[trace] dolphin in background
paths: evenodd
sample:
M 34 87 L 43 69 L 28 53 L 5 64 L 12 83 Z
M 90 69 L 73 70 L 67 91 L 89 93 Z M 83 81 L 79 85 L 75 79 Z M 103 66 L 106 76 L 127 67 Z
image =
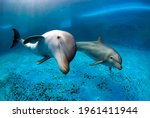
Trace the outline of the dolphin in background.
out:
M 112 67 L 114 67 L 120 70 L 122 69 L 122 59 L 118 52 L 116 51 L 112 48 L 102 43 L 101 36 L 100 38 L 99 36 L 97 41 L 81 42 L 77 42 L 76 44 L 78 52 L 79 51 L 83 52 L 93 59 L 95 60 L 95 62 L 89 65 L 94 66 L 100 64 L 105 64 L 103 65 L 109 66 L 109 70 L 111 70 Z

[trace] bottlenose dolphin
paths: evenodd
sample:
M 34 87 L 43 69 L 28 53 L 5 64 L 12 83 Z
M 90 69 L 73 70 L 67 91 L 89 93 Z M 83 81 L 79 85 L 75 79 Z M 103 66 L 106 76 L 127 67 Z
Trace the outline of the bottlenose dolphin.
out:
M 97 41 L 87 42 L 78 42 L 76 43 L 77 47 L 77 50 L 80 51 L 84 52 L 86 54 L 95 60 L 97 62 L 95 62 L 91 64 L 90 65 L 94 66 L 98 64 L 103 64 L 110 67 L 109 68 L 111 71 L 111 67 L 115 67 L 120 70 L 122 69 L 122 59 L 120 55 L 112 48 L 103 44 L 101 38 L 99 37 Z
M 40 64 L 44 62 L 50 58 L 53 57 L 55 58 L 58 64 L 61 71 L 65 74 L 67 74 L 69 71 L 69 64 L 72 60 L 74 57 L 76 53 L 76 44 L 74 40 L 74 38 L 70 33 L 63 31 L 59 30 L 55 30 L 49 31 L 43 34 L 44 35 L 39 35 L 31 36 L 25 39 L 22 39 L 20 36 L 19 32 L 15 29 L 13 29 L 14 35 L 14 39 L 11 48 L 12 48 L 19 42 L 24 46 L 28 48 L 30 50 L 35 54 L 43 57 L 44 58 L 38 61 L 37 60 L 37 64 Z

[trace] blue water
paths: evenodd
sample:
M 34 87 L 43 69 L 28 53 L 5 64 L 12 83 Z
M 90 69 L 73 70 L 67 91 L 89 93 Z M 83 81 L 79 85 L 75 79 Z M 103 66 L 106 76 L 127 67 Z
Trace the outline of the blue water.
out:
M 76 0 L 72 1 L 68 0 L 13 0 L 0 0 L 0 100 L 150 100 L 150 21 L 150 4 L 149 0 L 94 0 Z M 123 62 L 123 70 L 118 70 L 114 68 L 110 71 L 105 65 L 90 66 L 89 64 L 95 62 L 89 57 L 81 52 L 77 52 L 75 57 L 70 65 L 70 72 L 66 75 L 62 74 L 58 67 L 56 60 L 52 58 L 40 65 L 36 65 L 36 61 L 42 58 L 33 54 L 28 50 L 20 45 L 19 45 L 12 49 L 9 49 L 12 43 L 13 37 L 12 27 L 18 29 L 23 39 L 24 38 L 34 35 L 40 35 L 50 30 L 57 29 L 68 31 L 74 36 L 76 41 L 95 41 L 99 35 L 101 36 L 104 43 L 114 48 L 121 55 Z

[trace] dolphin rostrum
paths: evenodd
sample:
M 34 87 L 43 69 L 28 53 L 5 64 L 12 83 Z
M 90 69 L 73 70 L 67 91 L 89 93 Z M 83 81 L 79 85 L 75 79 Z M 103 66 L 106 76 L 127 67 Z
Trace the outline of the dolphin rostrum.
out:
M 99 64 L 103 64 L 109 66 L 110 71 L 111 69 L 111 67 L 115 67 L 120 70 L 122 69 L 122 59 L 120 55 L 112 48 L 103 44 L 101 38 L 99 37 L 97 41 L 82 42 L 78 42 L 76 43 L 77 47 L 77 50 L 80 51 L 84 52 L 86 54 L 90 57 L 96 61 L 90 65 L 94 66 Z
M 72 60 L 74 57 L 76 53 L 76 44 L 74 40 L 74 38 L 70 33 L 63 31 L 59 30 L 55 30 L 49 31 L 43 34 L 44 35 L 39 35 L 31 36 L 25 39 L 22 39 L 20 36 L 19 32 L 15 29 L 13 29 L 14 35 L 14 39 L 11 48 L 12 48 L 19 42 L 24 46 L 26 47 L 33 52 L 33 53 L 43 57 L 44 58 L 40 60 L 36 63 L 39 64 L 40 64 L 44 62 L 50 58 L 53 57 L 55 58 L 58 64 L 61 71 L 65 74 L 67 74 L 69 71 L 69 64 Z

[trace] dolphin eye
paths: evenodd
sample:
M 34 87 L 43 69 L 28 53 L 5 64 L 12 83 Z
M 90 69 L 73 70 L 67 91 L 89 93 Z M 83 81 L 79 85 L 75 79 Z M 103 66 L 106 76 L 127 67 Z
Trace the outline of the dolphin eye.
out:
M 113 59 L 112 55 L 111 57 L 110 55 L 110 59 Z
M 60 39 L 62 37 L 58 36 L 57 35 L 57 39 Z

